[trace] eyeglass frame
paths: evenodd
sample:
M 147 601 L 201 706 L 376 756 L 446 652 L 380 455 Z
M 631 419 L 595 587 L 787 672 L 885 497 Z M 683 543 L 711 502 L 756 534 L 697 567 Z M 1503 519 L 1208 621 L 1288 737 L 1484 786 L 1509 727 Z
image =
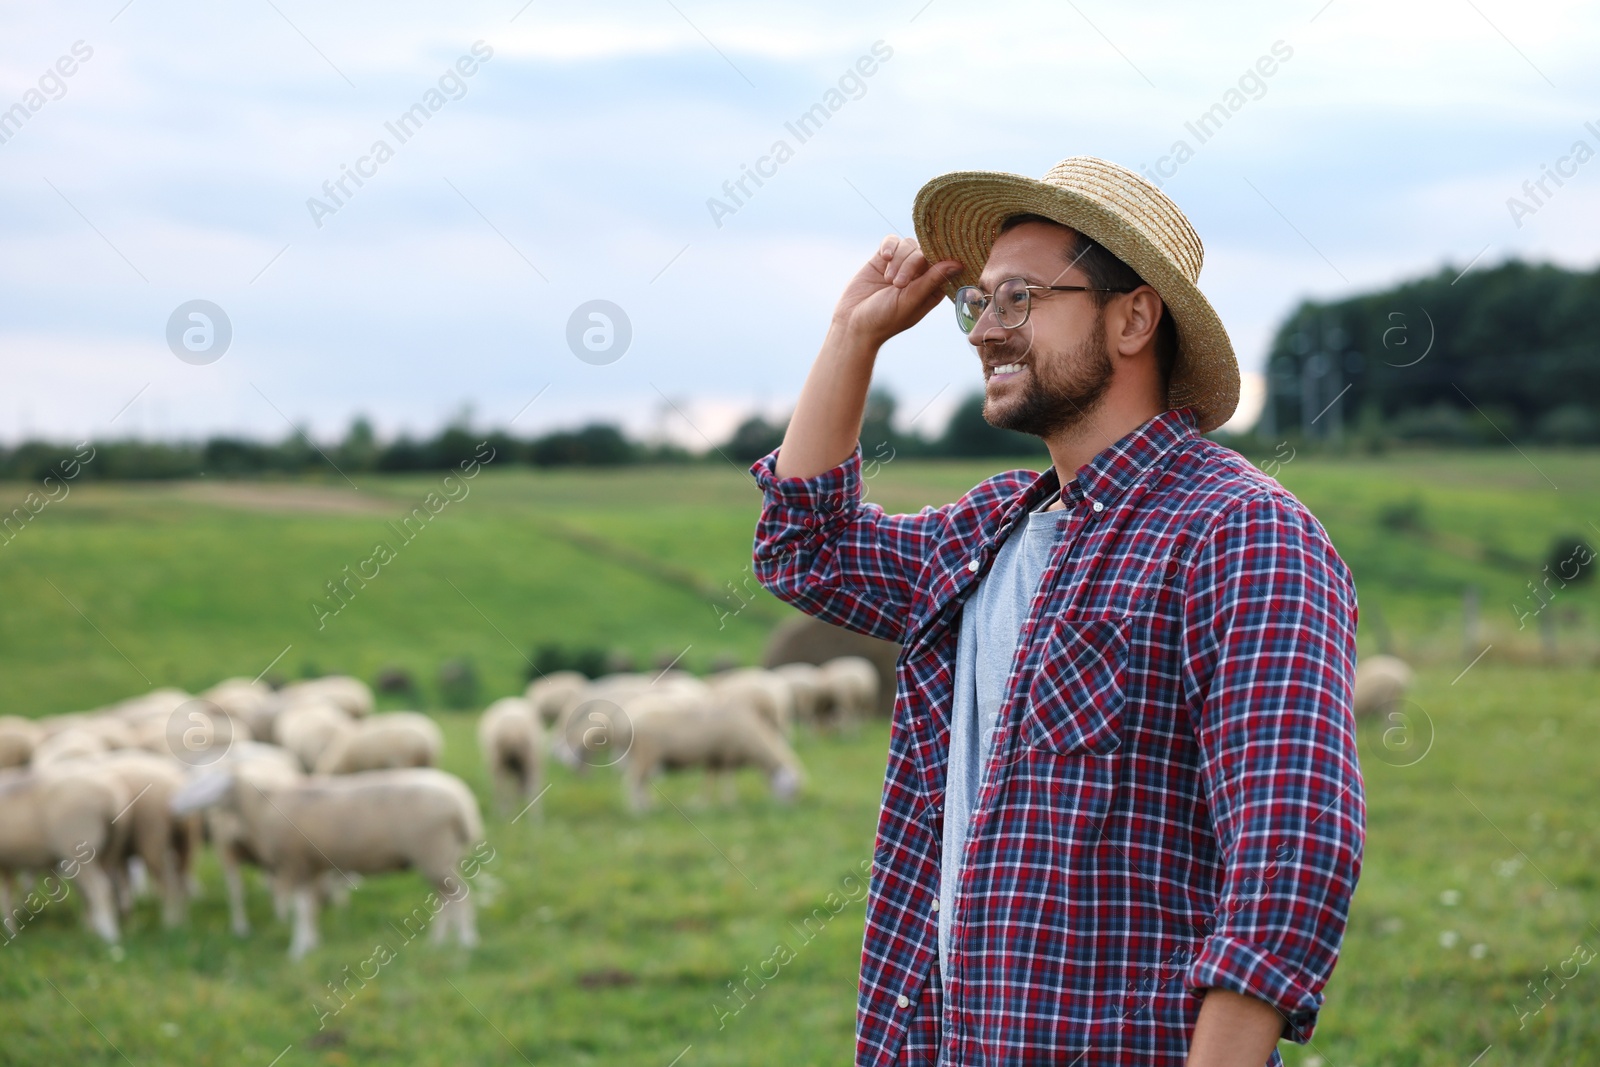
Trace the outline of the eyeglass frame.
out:
M 1127 293 L 1134 292 L 1136 288 L 1105 288 L 1086 286 L 1065 286 L 1030 284 L 1021 275 L 1004 279 L 995 286 L 996 290 L 1011 281 L 1023 282 L 1023 291 L 1029 293 L 1028 303 L 1020 322 L 1013 326 L 1007 326 L 999 321 L 999 311 L 996 312 L 996 324 L 1007 330 L 1018 329 L 1027 324 L 1031 315 L 1032 300 L 1031 291 L 1036 290 L 1063 292 L 1092 292 Z M 995 302 L 993 292 L 986 293 L 978 285 L 960 286 L 952 297 L 959 323 L 961 319 L 960 309 L 962 302 L 959 298 L 961 292 L 970 288 L 983 296 L 983 304 L 974 320 L 972 327 L 963 329 L 964 336 L 969 336 L 984 312 Z

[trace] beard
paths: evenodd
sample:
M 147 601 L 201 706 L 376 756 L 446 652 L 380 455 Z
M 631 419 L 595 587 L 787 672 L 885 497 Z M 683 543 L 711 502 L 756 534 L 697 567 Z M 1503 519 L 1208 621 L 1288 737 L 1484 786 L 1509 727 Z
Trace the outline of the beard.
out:
M 1113 377 L 1113 367 L 1106 349 L 1104 320 L 1097 315 L 1091 336 L 1069 351 L 1044 351 L 1021 343 L 1013 356 L 1009 345 L 996 351 L 992 363 L 1019 362 L 1031 352 L 1023 396 L 998 403 L 986 397 L 982 413 L 989 425 L 1042 438 L 1054 436 L 1085 422 L 1102 401 Z

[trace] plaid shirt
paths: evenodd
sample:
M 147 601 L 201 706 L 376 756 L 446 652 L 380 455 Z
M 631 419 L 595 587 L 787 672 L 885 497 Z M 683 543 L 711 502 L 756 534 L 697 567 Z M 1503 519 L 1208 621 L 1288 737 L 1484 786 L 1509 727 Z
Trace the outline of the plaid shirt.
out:
M 1357 606 L 1352 577 L 1321 526 L 1292 495 L 1233 451 L 1198 435 L 1188 408 L 1157 415 L 1085 464 L 1063 494 L 1073 512 L 1022 630 L 972 821 L 952 928 L 950 974 L 939 974 L 937 935 L 943 801 L 960 611 L 1010 530 L 1060 488 L 1056 472 L 1010 471 L 987 480 L 954 504 L 894 516 L 861 499 L 860 448 L 842 466 L 809 479 L 777 479 L 774 452 L 751 468 L 766 495 L 753 552 L 760 581 L 778 597 L 836 625 L 902 644 L 859 983 L 857 1065 L 935 1064 L 942 1044 L 947 1064 L 1182 1065 L 1206 988 L 1224 988 L 1266 1000 L 1284 1016 L 1283 1038 L 1308 1040 L 1339 950 L 1363 851 L 1365 810 L 1351 710 Z

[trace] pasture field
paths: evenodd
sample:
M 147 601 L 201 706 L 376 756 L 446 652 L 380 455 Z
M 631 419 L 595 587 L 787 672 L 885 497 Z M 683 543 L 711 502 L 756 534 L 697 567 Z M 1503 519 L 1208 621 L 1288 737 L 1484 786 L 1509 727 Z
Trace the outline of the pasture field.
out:
M 113 951 L 79 928 L 79 898 L 48 906 L 0 948 L 0 1064 L 673 1064 L 834 1064 L 849 1060 L 862 915 L 860 865 L 870 857 L 887 727 L 879 721 L 853 737 L 800 737 L 811 782 L 795 807 L 774 806 L 759 778 L 744 774 L 732 806 L 703 797 L 698 776 L 667 779 L 654 813 L 627 816 L 615 773 L 552 771 L 550 792 L 518 823 L 488 814 L 492 858 L 472 885 L 483 943 L 471 953 L 406 935 L 428 892 L 414 875 L 370 879 L 322 919 L 323 947 L 294 965 L 264 889 L 253 881 L 251 938 L 229 935 L 218 869 L 208 854 L 199 865 L 205 888 L 185 929 L 162 930 L 154 900 L 142 900 Z M 470 656 L 483 680 L 481 703 L 521 687 L 531 648 L 543 642 L 614 647 L 643 661 L 676 655 L 697 671 L 722 654 L 753 661 L 783 607 L 747 582 L 750 535 L 760 499 L 746 477 L 724 466 L 553 473 L 487 469 L 405 541 L 389 526 L 442 487 L 439 476 L 358 477 L 359 491 L 340 481 L 78 486 L 0 545 L 0 670 L 8 712 L 33 715 L 91 707 L 163 684 L 199 689 L 227 675 L 347 671 L 369 679 L 386 665 L 411 670 L 447 736 L 446 764 L 488 801 L 469 712 L 441 710 L 433 679 L 443 659 Z M 1600 466 L 1589 453 L 1540 452 L 1293 459 L 1278 474 L 1321 518 L 1358 579 L 1364 654 L 1386 643 L 1420 666 L 1405 718 L 1364 724 L 1360 735 L 1369 806 L 1369 846 L 1343 952 L 1312 1047 L 1282 1046 L 1289 1064 L 1330 1066 L 1600 1063 L 1600 847 L 1594 765 L 1600 750 L 1594 584 L 1544 594 L 1559 624 L 1556 661 L 1544 663 L 1535 625 L 1519 631 L 1516 611 L 1557 535 L 1600 536 Z M 998 465 L 898 461 L 869 482 L 869 497 L 899 511 L 950 500 Z M 384 540 L 394 556 L 320 626 L 312 603 Z M 1460 591 L 1470 582 L 1483 592 L 1478 644 L 1463 649 Z M 767 966 L 781 943 L 793 958 L 742 1004 L 728 987 Z M 8 509 L 28 489 L 0 485 Z

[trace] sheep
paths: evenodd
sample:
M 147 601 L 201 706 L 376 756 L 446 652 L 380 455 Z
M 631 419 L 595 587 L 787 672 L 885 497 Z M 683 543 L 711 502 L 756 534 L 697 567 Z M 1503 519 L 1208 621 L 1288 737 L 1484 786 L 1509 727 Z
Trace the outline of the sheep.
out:
M 801 763 L 783 737 L 762 719 L 737 706 L 732 699 L 696 700 L 669 692 L 646 692 L 626 701 L 625 736 L 617 738 L 618 745 L 625 743 L 626 755 L 622 761 L 625 795 L 634 813 L 644 812 L 652 805 L 647 786 L 658 772 L 694 767 L 704 768 L 713 775 L 751 765 L 766 772 L 775 798 L 784 803 L 793 798 L 805 779 Z
M 408 767 L 430 767 L 436 765 L 444 745 L 442 733 L 436 723 L 424 713 L 400 711 L 371 716 L 348 725 L 335 732 L 313 766 L 316 774 L 346 774 L 363 771 Z
M 194 695 L 174 687 L 162 687 L 116 703 L 103 710 L 107 713 L 116 715 L 125 719 L 136 718 L 147 712 L 167 714 L 189 700 L 194 699 Z
M 582 774 L 591 765 L 609 766 L 617 762 L 625 750 L 626 716 L 621 707 L 629 700 L 647 693 L 672 695 L 685 700 L 710 701 L 713 695 L 707 683 L 683 671 L 666 671 L 656 675 L 627 673 L 607 675 L 595 680 L 565 709 L 554 733 L 553 755 Z
M 250 932 L 242 870 L 243 864 L 260 865 L 260 859 L 251 849 L 244 822 L 237 812 L 223 806 L 205 809 L 205 826 L 221 867 L 229 905 L 230 927 L 235 936 L 244 937 Z M 263 787 L 300 780 L 305 774 L 297 756 L 277 746 L 253 741 L 232 747 L 217 764 L 217 769 L 231 771 L 242 781 Z M 274 884 L 274 909 L 279 919 L 288 918 L 290 899 Z
M 769 727 L 786 737 L 793 733 L 794 701 L 792 688 L 784 679 L 762 668 L 740 668 L 713 676 L 709 683 L 713 691 L 719 696 L 742 705 L 761 717 Z
M 298 757 L 304 770 L 309 771 L 315 766 L 319 757 L 336 735 L 354 723 L 351 717 L 335 705 L 322 703 L 310 703 L 287 708 L 274 722 L 274 741 Z
M 54 868 L 68 879 L 77 881 L 87 900 L 85 919 L 90 929 L 109 944 L 120 939 L 111 881 L 107 872 L 108 858 L 121 853 L 128 826 L 117 818 L 130 802 L 127 792 L 115 778 L 78 763 L 67 762 L 39 767 L 0 770 L 0 907 L 8 934 L 15 936 L 18 930 L 11 904 L 15 873 Z
M 814 726 L 831 713 L 833 707 L 831 691 L 824 683 L 819 667 L 804 663 L 781 664 L 770 672 L 789 684 L 796 720 L 801 723 Z
M 842 656 L 826 661 L 820 669 L 824 683 L 831 695 L 835 715 L 840 725 L 850 726 L 861 721 L 871 714 L 879 699 L 879 673 L 872 661 L 862 656 Z
M 167 713 L 153 710 L 135 719 L 132 728 L 135 747 L 194 766 L 213 762 L 233 744 L 251 740 L 253 735 L 245 721 L 228 715 L 208 699 L 192 697 Z
M 109 747 L 101 736 L 81 726 L 73 726 L 45 738 L 34 748 L 30 762 L 33 767 L 42 767 L 96 756 L 109 752 Z
M 124 915 L 131 909 L 132 899 L 128 878 L 128 863 L 136 855 L 155 879 L 161 895 L 163 924 L 170 928 L 182 923 L 186 915 L 188 901 L 185 879 L 203 838 L 200 823 L 197 817 L 175 817 L 169 810 L 168 801 L 186 782 L 186 774 L 176 762 L 148 752 L 131 750 L 106 753 L 83 761 L 82 766 L 116 779 L 131 799 L 117 820 L 129 824 L 123 848 L 107 854 L 108 868 Z
M 214 704 L 231 718 L 245 722 L 253 738 L 271 738 L 274 720 L 283 707 L 283 703 L 270 687 L 260 681 L 242 678 L 226 679 L 201 693 L 200 697 Z
M 462 947 L 474 946 L 477 939 L 471 902 L 456 871 L 468 847 L 482 838 L 482 822 L 475 798 L 460 778 L 432 768 L 409 768 L 265 783 L 251 780 L 228 769 L 210 771 L 193 781 L 171 800 L 177 812 L 219 807 L 237 815 L 251 850 L 293 898 L 296 918 L 288 956 L 297 961 L 317 946 L 318 878 L 326 872 L 371 874 L 413 868 L 432 884 L 442 898 L 432 937 L 442 943 L 452 926 Z
M 363 682 L 351 676 L 333 675 L 290 684 L 278 693 L 281 705 L 285 710 L 304 703 L 331 703 L 353 718 L 362 718 L 374 711 L 375 703 L 371 689 Z
M 1359 660 L 1355 672 L 1353 710 L 1357 719 L 1385 714 L 1395 709 L 1414 681 L 1414 673 L 1408 664 L 1395 656 L 1379 655 Z
M 861 656 L 876 665 L 879 679 L 894 679 L 901 648 L 898 644 L 865 636 L 810 616 L 796 615 L 779 624 L 771 633 L 760 663 L 769 669 L 787 663 L 807 663 L 821 665 L 836 657 Z M 892 683 L 880 685 L 876 714 L 888 716 L 892 711 L 894 687 Z
M 24 766 L 29 763 L 36 747 L 42 739 L 42 732 L 35 721 L 14 715 L 2 715 L 0 719 L 0 768 Z
M 543 726 L 548 728 L 558 723 L 564 711 L 580 698 L 590 682 L 582 673 L 572 670 L 559 670 L 543 676 L 531 682 L 524 691 L 524 697 L 531 706 Z
M 497 804 L 502 814 L 509 814 L 514 807 L 533 804 L 540 793 L 543 776 L 544 730 L 534 703 L 527 698 L 507 697 L 492 703 L 480 719 L 478 730 L 479 745 L 492 782 Z

